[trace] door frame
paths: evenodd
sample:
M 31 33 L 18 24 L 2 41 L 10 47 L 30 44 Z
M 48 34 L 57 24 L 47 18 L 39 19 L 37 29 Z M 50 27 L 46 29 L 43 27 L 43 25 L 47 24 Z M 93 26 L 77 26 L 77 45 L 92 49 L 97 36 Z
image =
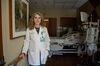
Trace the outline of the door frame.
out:
M 0 66 L 4 66 L 5 62 L 4 60 L 3 49 L 3 45 L 2 32 L 2 11 L 1 4 L 1 0 L 0 1 Z
M 2 15 L 1 11 L 2 13 L 1 8 L 1 0 L 0 1 L 0 51 L 1 49 L 0 54 L 1 55 L 3 56 L 3 49 L 2 36 L 2 18 L 1 13 Z

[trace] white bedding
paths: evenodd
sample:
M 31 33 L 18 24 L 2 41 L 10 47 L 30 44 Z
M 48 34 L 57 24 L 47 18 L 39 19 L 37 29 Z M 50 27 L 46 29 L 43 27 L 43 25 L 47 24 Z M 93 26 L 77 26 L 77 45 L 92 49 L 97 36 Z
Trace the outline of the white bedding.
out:
M 78 44 L 80 40 L 79 35 L 79 33 L 74 33 L 76 34 L 72 34 L 66 35 L 62 37 L 50 37 L 51 41 L 50 44 L 51 42 L 50 47 L 50 53 L 51 51 L 50 56 L 53 56 L 51 55 L 57 53 L 58 55 L 59 51 L 60 50 L 64 50 L 63 47 L 67 45 L 68 46 L 69 45 L 73 46 L 72 45 L 74 46 L 77 42 Z M 62 53 L 63 53 L 63 52 L 62 51 Z M 67 53 L 67 52 L 66 51 L 66 53 Z M 60 54 L 61 54 L 61 53 L 60 52 Z
M 66 45 L 70 45 L 75 44 L 80 42 L 80 38 L 79 33 L 76 33 L 72 34 L 65 35 L 62 37 L 51 37 L 50 40 L 51 38 L 51 43 L 56 43 Z

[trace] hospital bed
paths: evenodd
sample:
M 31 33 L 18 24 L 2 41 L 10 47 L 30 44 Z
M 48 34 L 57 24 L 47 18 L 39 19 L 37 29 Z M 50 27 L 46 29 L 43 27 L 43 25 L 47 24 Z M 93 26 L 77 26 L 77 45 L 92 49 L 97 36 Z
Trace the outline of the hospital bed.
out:
M 78 33 L 74 32 L 76 33 L 73 32 L 73 33 L 63 35 L 62 37 L 50 37 L 51 41 L 50 44 L 51 42 L 50 46 L 50 50 L 49 55 L 50 58 L 52 55 L 63 55 L 65 53 L 77 53 L 79 56 L 80 52 L 81 48 L 80 50 L 80 44 L 82 40 L 81 41 L 80 36 L 81 38 L 80 33 L 76 32 Z

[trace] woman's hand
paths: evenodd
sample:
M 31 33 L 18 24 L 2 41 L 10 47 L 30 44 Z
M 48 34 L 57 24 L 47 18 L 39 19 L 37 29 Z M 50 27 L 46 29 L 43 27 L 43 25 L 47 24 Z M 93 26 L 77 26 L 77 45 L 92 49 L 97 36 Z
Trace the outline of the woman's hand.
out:
M 19 58 L 23 58 L 27 55 L 25 53 L 21 53 L 19 56 Z

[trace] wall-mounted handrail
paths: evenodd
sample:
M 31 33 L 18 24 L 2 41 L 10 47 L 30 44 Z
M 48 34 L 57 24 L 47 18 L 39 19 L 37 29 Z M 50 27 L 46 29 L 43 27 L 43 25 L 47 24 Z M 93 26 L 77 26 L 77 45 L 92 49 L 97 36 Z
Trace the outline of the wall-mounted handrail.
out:
M 17 66 L 17 65 L 23 58 L 18 56 L 17 58 L 16 58 L 7 65 L 8 66 Z

